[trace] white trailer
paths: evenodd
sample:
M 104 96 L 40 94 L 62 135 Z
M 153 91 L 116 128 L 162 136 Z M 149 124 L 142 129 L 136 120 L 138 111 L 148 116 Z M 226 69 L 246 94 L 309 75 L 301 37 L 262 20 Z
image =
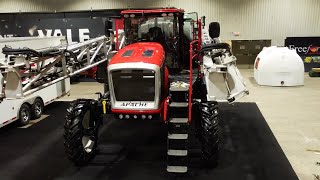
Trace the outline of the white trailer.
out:
M 53 84 L 47 87 L 37 91 L 29 95 L 24 96 L 20 97 L 11 97 L 13 98 L 8 97 L 4 98 L 0 104 L 0 128 L 14 121 L 19 120 L 19 125 L 25 125 L 29 123 L 30 119 L 35 119 L 40 118 L 43 112 L 43 108 L 47 105 L 53 102 L 53 101 L 62 97 L 69 93 L 70 89 L 70 80 L 69 78 Z
M 0 47 L 11 46 L 7 49 L 5 58 L 0 60 L 0 128 L 15 121 L 21 126 L 28 124 L 31 119 L 36 119 L 42 116 L 44 106 L 49 104 L 69 93 L 70 89 L 70 77 L 95 66 L 108 60 L 107 55 L 110 49 L 107 43 L 107 38 L 103 36 L 85 42 L 69 45 L 65 44 L 65 37 L 39 38 L 16 38 L 13 40 L 7 40 L 0 41 Z M 97 55 L 102 53 L 105 57 L 95 60 Z M 72 58 L 65 57 L 69 54 L 73 54 Z M 32 54 L 33 53 L 39 53 L 39 56 Z M 22 47 L 22 49 L 13 49 L 18 47 Z M 52 54 L 47 52 L 52 50 Z M 77 64 L 76 68 L 72 65 Z M 80 59 L 82 63 L 79 65 Z

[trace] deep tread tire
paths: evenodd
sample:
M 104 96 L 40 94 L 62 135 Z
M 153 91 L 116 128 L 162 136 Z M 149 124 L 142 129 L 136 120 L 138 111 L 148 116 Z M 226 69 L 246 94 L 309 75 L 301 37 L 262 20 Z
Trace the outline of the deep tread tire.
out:
M 19 111 L 19 115 L 18 126 L 24 126 L 28 124 L 31 119 L 31 110 L 28 104 L 22 104 Z
M 67 156 L 74 164 L 78 166 L 82 166 L 87 164 L 93 159 L 96 154 L 98 137 L 98 132 L 100 124 L 100 120 L 97 112 L 97 102 L 94 100 L 80 99 L 72 102 L 67 110 L 66 120 L 64 126 L 64 148 Z M 91 151 L 89 152 L 85 150 L 83 143 L 83 137 L 89 137 L 94 143 Z M 89 113 L 90 120 L 86 121 L 88 111 Z M 90 122 L 86 124 L 89 127 L 84 127 L 86 123 L 84 122 Z
M 33 119 L 37 119 L 40 118 L 43 113 L 44 107 L 43 101 L 39 98 L 36 98 L 31 108 L 31 114 Z
M 218 103 L 216 102 L 203 102 L 199 104 L 201 121 L 200 140 L 202 144 L 202 151 L 203 159 L 207 161 L 216 161 L 217 159 L 218 154 L 219 150 L 219 140 L 218 127 L 219 121 L 218 114 L 219 116 L 218 109 Z

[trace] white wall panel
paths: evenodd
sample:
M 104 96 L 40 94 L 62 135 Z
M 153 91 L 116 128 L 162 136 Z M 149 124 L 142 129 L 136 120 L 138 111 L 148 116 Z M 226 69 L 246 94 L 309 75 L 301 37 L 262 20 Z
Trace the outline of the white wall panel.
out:
M 273 45 L 283 45 L 284 38 L 288 36 L 320 36 L 320 0 L 240 0 L 151 0 L 0 0 L 0 13 L 11 12 L 43 12 L 66 11 L 74 11 L 96 9 L 113 9 L 132 8 L 163 7 L 172 6 L 185 9 L 188 12 L 198 12 L 200 17 L 204 15 L 207 17 L 207 22 L 216 21 L 220 21 L 222 30 L 221 38 L 226 40 L 237 39 L 272 39 Z M 236 37 L 232 32 L 240 32 L 240 36 Z

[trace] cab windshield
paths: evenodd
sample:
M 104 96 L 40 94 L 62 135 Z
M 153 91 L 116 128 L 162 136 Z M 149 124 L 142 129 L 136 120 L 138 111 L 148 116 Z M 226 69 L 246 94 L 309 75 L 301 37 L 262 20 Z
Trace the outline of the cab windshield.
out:
M 130 44 L 141 41 L 148 41 L 148 42 L 152 41 L 161 43 L 168 42 L 172 42 L 176 40 L 178 36 L 178 32 L 177 17 L 172 13 L 168 14 L 164 13 L 160 16 L 152 15 L 145 16 L 133 14 L 124 16 L 125 28 L 126 44 Z
M 126 38 L 125 43 L 126 45 L 131 44 L 138 42 L 156 42 L 160 43 L 165 51 L 165 60 L 166 64 L 169 69 L 175 68 L 176 69 L 181 67 L 180 62 L 183 62 L 183 48 L 182 42 L 183 38 L 182 36 L 183 30 L 181 20 L 182 22 L 182 14 L 176 13 L 171 13 L 139 14 L 124 14 L 124 29 Z

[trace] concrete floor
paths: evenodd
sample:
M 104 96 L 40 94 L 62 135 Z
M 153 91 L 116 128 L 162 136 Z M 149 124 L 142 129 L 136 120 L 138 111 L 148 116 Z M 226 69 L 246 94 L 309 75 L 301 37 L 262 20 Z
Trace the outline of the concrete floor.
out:
M 253 69 L 240 69 L 241 72 L 247 84 L 250 94 L 250 95 L 240 100 L 240 102 L 256 102 L 266 120 L 290 162 L 300 180 L 311 180 L 316 179 L 314 175 L 320 175 L 320 165 L 316 163 L 320 161 L 320 117 L 319 113 L 320 105 L 320 78 L 310 78 L 306 73 L 305 78 L 305 85 L 300 87 L 263 87 L 256 84 L 253 78 Z M 96 98 L 95 92 L 102 92 L 103 88 L 102 84 L 91 82 L 80 82 L 82 83 L 72 85 L 71 91 L 71 95 L 59 100 L 71 100 L 79 98 Z
M 250 95 L 242 99 L 241 101 L 252 102 L 256 102 L 258 106 L 290 162 L 300 180 L 309 180 L 314 179 L 314 174 L 320 175 L 320 167 L 315 164 L 320 161 L 320 116 L 319 112 L 320 102 L 320 78 L 311 78 L 305 73 L 305 85 L 300 87 L 263 87 L 256 84 L 253 78 L 253 70 L 246 70 L 242 69 L 241 71 L 246 80 Z

